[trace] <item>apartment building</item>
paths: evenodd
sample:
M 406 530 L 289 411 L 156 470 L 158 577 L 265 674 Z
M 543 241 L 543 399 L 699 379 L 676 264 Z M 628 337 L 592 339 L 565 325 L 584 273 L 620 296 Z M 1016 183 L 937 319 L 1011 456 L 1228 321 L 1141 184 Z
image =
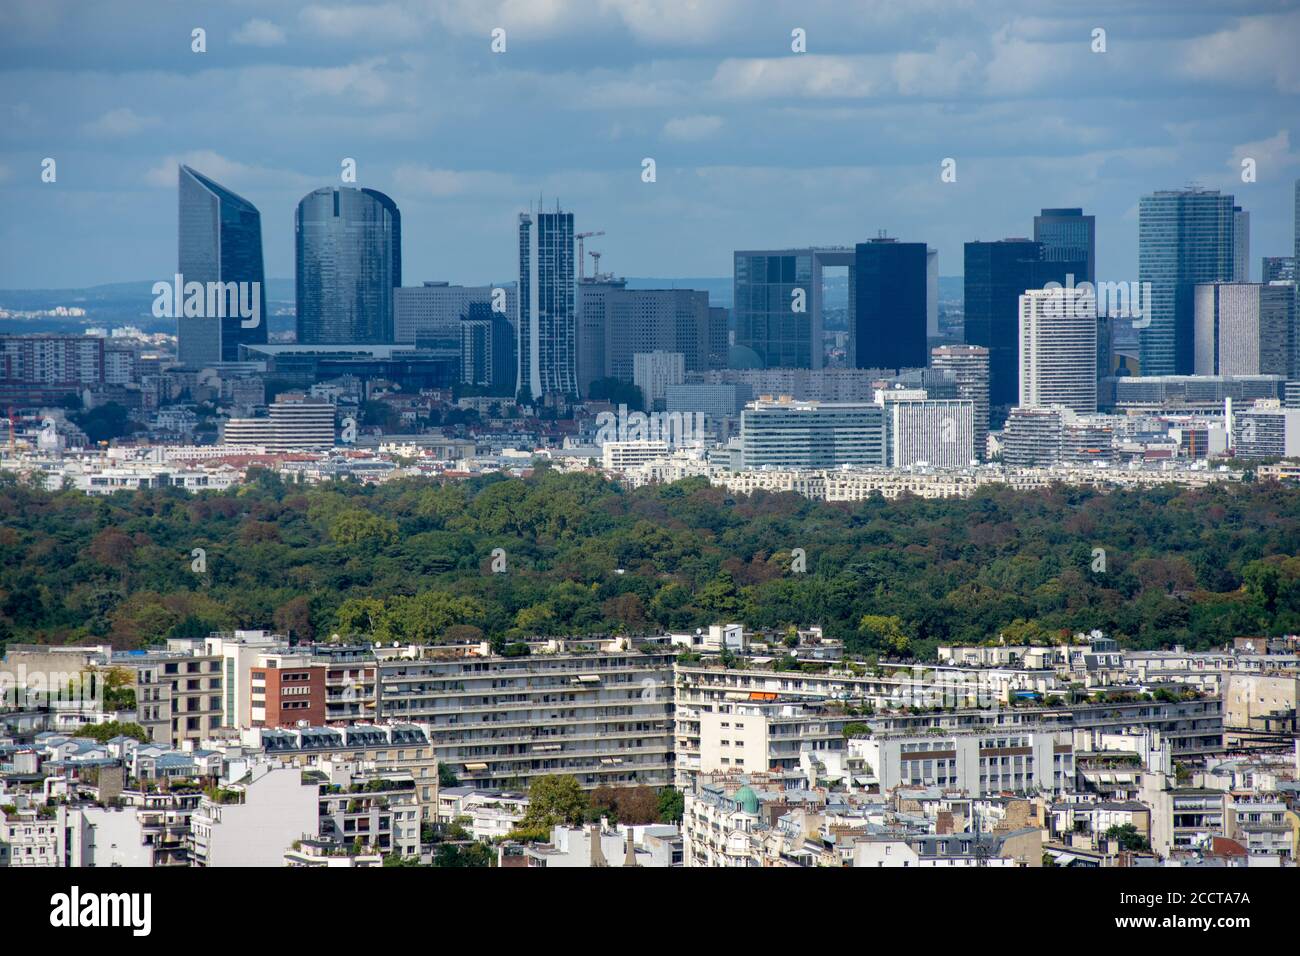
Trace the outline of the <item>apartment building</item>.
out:
M 603 785 L 640 784 L 659 787 L 671 782 L 673 739 L 672 651 L 660 648 L 644 651 L 632 648 L 626 638 L 609 641 L 529 641 L 527 655 L 509 656 L 492 653 L 486 645 L 426 648 L 422 656 L 378 662 L 379 710 L 383 719 L 417 723 L 426 729 L 439 762 L 448 764 L 462 783 L 482 788 L 525 789 L 537 775 L 573 774 L 586 789 Z
M 1075 787 L 1075 771 L 1071 733 L 1024 726 L 1015 729 L 933 734 L 885 733 L 851 741 L 854 748 L 874 771 L 882 793 L 900 786 L 932 786 L 960 789 L 976 798 L 995 794 L 1043 791 L 1062 793 Z

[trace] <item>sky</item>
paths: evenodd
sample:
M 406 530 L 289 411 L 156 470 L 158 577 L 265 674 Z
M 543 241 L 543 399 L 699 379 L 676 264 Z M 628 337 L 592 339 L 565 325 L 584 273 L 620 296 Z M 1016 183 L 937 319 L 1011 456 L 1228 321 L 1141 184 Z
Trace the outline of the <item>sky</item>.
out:
M 505 282 L 517 275 L 516 215 L 540 197 L 574 212 L 578 231 L 605 230 L 586 247 L 603 251 L 602 269 L 633 276 L 727 276 L 735 249 L 851 243 L 886 234 L 938 247 L 942 274 L 961 275 L 963 242 L 1032 235 L 1032 216 L 1044 206 L 1080 206 L 1097 217 L 1099 279 L 1137 279 L 1137 201 L 1143 193 L 1195 183 L 1232 192 L 1252 215 L 1251 272 L 1258 281 L 1261 256 L 1291 254 L 1294 183 L 1300 171 L 1300 2 L 973 0 L 386 0 L 369 4 L 275 0 L 0 0 L 0 288 L 58 288 L 171 277 L 176 265 L 176 165 L 184 161 L 255 203 L 261 211 L 267 276 L 293 276 L 293 208 L 313 188 L 339 183 L 343 159 L 356 160 L 357 183 L 390 194 L 402 212 L 404 281 Z M 1242 159 L 1254 159 L 1256 182 L 1242 182 Z M 55 159 L 56 181 L 41 181 L 45 158 Z M 956 181 L 941 181 L 944 159 L 955 160 Z M 206 52 L 192 51 L 195 28 L 205 30 Z M 504 29 L 505 52 L 492 52 L 492 32 Z M 792 51 L 794 30 L 804 30 L 806 53 Z M 642 181 L 646 158 L 655 161 L 655 182 Z

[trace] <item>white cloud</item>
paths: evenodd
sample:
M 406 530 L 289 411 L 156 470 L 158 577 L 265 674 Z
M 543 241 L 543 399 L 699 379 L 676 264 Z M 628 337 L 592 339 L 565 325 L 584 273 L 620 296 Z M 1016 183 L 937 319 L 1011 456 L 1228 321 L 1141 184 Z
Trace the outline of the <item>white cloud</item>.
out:
M 106 138 L 129 136 L 147 128 L 158 125 L 159 121 L 156 117 L 140 116 L 129 108 L 124 107 L 108 111 L 95 120 L 84 125 L 83 129 L 88 135 Z
M 153 187 L 174 189 L 177 185 L 178 166 L 182 164 L 190 166 L 202 174 L 235 191 L 264 187 L 282 189 L 306 190 L 321 184 L 318 180 L 295 172 L 251 165 L 231 159 L 212 150 L 197 150 L 178 154 L 168 154 L 144 174 L 145 182 Z
M 255 18 L 247 21 L 231 36 L 235 44 L 262 47 L 269 47 L 281 45 L 285 42 L 285 33 L 279 26 L 268 20 Z
M 1270 171 L 1292 167 L 1300 163 L 1300 151 L 1290 150 L 1289 131 L 1283 128 L 1272 137 L 1239 145 L 1234 148 L 1231 159 L 1227 160 L 1227 164 L 1233 171 L 1234 175 L 1239 175 L 1242 169 L 1242 160 L 1248 158 L 1254 159 L 1259 175 L 1267 177 Z
M 499 196 L 520 192 L 521 188 L 511 175 L 486 171 L 462 171 L 407 164 L 400 166 L 394 171 L 394 181 L 397 186 L 408 192 L 431 198 L 445 198 L 470 195 Z
M 372 5 L 309 5 L 300 11 L 299 18 L 306 27 L 320 35 L 340 40 L 363 39 L 401 42 L 422 33 L 425 27 L 425 18 L 400 4 L 391 2 Z
M 713 90 L 717 95 L 734 98 L 812 97 L 865 97 L 878 92 L 881 87 L 881 61 L 877 58 L 858 56 L 822 56 L 807 54 L 780 58 L 729 59 L 722 62 L 715 72 L 712 83 Z
M 1300 95 L 1300 11 L 1286 14 L 1241 19 L 1234 27 L 1188 41 L 1180 70 L 1187 76 L 1255 88 L 1261 79 L 1270 75 L 1277 92 Z
M 670 119 L 664 124 L 663 133 L 666 138 L 681 141 L 692 141 L 705 139 L 716 134 L 723 127 L 723 121 L 719 116 L 705 115 L 697 115 Z

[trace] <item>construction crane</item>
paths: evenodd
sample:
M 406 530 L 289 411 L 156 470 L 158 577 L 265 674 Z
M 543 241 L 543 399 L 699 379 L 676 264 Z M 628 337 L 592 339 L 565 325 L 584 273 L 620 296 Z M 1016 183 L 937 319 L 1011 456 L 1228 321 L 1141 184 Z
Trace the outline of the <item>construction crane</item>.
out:
M 585 238 L 605 235 L 604 231 L 579 232 L 575 236 L 578 242 L 578 280 L 582 281 L 584 277 L 585 261 L 585 251 L 584 242 Z
M 593 280 L 599 280 L 601 276 L 599 268 L 602 253 L 598 251 L 593 251 L 589 253 L 593 259 Z

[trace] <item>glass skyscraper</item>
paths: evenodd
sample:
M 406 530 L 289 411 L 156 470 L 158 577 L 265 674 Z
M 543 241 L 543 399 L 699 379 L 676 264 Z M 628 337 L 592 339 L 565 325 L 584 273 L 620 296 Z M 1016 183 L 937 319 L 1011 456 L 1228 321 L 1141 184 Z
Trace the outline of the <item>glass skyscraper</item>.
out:
M 298 344 L 378 344 L 394 342 L 394 289 L 401 286 L 401 237 L 400 214 L 393 200 L 377 190 L 348 187 L 328 187 L 315 190 L 300 200 L 295 213 L 297 333 Z
M 549 393 L 577 395 L 574 233 L 573 213 L 564 213 L 558 209 L 554 212 L 521 213 L 519 217 L 519 297 L 518 302 L 519 368 L 518 383 L 535 399 Z
M 1141 198 L 1139 208 L 1139 283 L 1150 283 L 1149 300 L 1143 303 L 1144 311 L 1140 327 L 1140 362 L 1143 375 L 1193 374 L 1195 362 L 1194 331 L 1194 291 L 1196 284 L 1233 281 L 1236 253 L 1234 237 L 1234 196 L 1193 186 L 1182 190 L 1159 191 Z
M 849 314 L 853 315 L 855 251 L 852 247 L 824 247 L 762 251 L 735 251 L 734 256 L 734 303 L 736 352 L 758 368 L 804 368 L 819 369 L 824 366 L 822 271 L 824 267 L 847 267 L 849 274 Z
M 922 368 L 927 365 L 927 246 L 923 243 L 903 243 L 882 238 L 856 245 L 854 279 L 856 287 L 852 314 L 853 360 L 855 367 L 887 369 Z
M 999 412 L 991 415 L 995 425 L 1001 423 L 1006 409 L 1016 404 L 1019 398 L 1019 298 L 1029 290 L 1042 289 L 1049 281 L 1066 285 L 1068 276 L 1073 275 L 1076 286 L 1088 268 L 1087 260 L 1046 260 L 1042 243 L 1023 238 L 1015 238 L 992 242 L 967 242 L 964 249 L 965 340 L 967 344 L 981 346 L 989 350 L 989 406 Z
M 1075 284 L 1085 281 L 1095 284 L 1095 216 L 1084 216 L 1082 208 L 1044 208 L 1034 219 L 1034 240 L 1043 244 L 1043 258 L 1048 261 L 1084 261 L 1087 265 L 1084 275 L 1075 275 Z
M 178 271 L 185 282 L 255 283 L 257 294 L 260 320 L 255 327 L 245 328 L 238 310 L 224 316 L 177 316 L 179 359 L 184 366 L 195 367 L 239 360 L 239 344 L 267 344 L 267 317 L 259 211 L 253 204 L 187 166 L 179 166 Z

